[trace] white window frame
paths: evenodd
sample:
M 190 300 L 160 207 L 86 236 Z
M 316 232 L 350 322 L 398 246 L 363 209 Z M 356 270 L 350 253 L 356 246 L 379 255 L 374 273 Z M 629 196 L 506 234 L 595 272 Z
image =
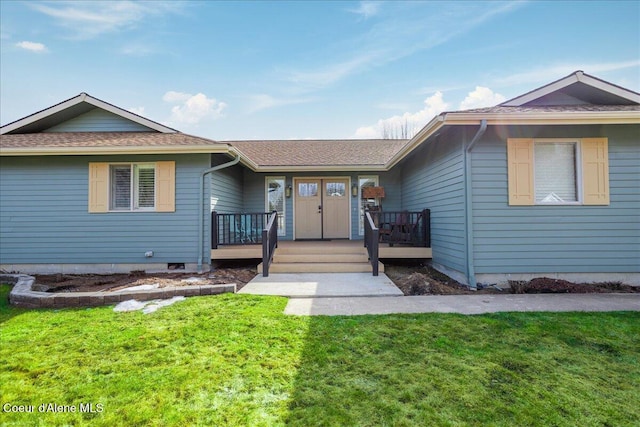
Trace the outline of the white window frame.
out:
M 283 208 L 281 222 L 282 220 L 282 227 L 278 227 L 277 234 L 279 236 L 286 236 L 286 207 L 287 203 L 286 190 L 286 176 L 265 176 L 265 212 L 270 212 L 269 201 L 269 182 L 272 180 L 282 180 L 283 186 Z
M 359 231 L 359 235 L 362 236 L 364 235 L 364 218 L 362 212 L 363 212 L 362 199 L 362 193 L 361 180 L 371 180 L 375 182 L 375 186 L 379 186 L 379 175 L 361 175 L 357 176 L 358 194 L 358 205 L 359 227 L 358 225 Z
M 575 174 L 576 195 L 577 201 L 546 202 L 537 201 L 535 196 L 536 190 L 535 174 L 536 164 L 535 159 L 533 162 L 534 174 L 534 205 L 541 206 L 559 206 L 572 205 L 574 206 L 583 204 L 582 168 L 581 153 L 581 138 L 536 138 L 533 143 L 534 154 L 536 144 L 563 143 L 574 143 L 576 147 L 575 160 Z
M 156 211 L 157 201 L 157 167 L 155 162 L 119 162 L 117 163 L 109 163 L 109 212 L 152 212 Z M 114 205 L 115 189 L 112 184 L 113 170 L 114 167 L 126 167 L 128 166 L 131 172 L 130 187 L 130 202 L 128 208 L 115 208 Z M 144 168 L 146 169 L 153 168 L 154 170 L 154 197 L 153 206 L 147 207 L 140 207 L 139 193 L 139 171 Z

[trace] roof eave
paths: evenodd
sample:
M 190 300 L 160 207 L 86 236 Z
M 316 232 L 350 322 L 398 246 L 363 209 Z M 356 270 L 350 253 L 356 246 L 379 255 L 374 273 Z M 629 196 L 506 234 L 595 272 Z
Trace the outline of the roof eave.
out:
M 239 156 L 240 158 L 240 164 L 252 170 L 252 171 L 256 171 L 259 166 L 239 149 L 235 146 L 231 145 L 227 145 L 229 148 L 228 153 L 232 155 Z
M 524 125 L 529 124 L 571 125 L 572 124 L 635 124 L 640 123 L 640 111 L 596 111 L 592 112 L 542 112 L 494 113 L 466 113 L 462 112 L 458 113 L 447 113 L 444 125 L 474 125 L 479 124 L 481 120 L 486 119 L 488 125 L 520 124 Z
M 430 122 L 419 132 L 399 151 L 393 157 L 385 166 L 385 170 L 389 170 L 407 156 L 410 152 L 435 135 L 445 126 L 466 125 L 480 125 L 482 120 L 487 120 L 487 125 L 566 125 L 589 124 L 640 124 L 640 111 L 598 111 L 594 112 L 543 112 L 533 113 L 529 112 L 509 113 L 481 113 L 456 112 L 442 113 Z
M 0 156 L 64 156 L 97 155 L 136 154 L 203 154 L 226 153 L 230 152 L 228 146 L 221 144 L 221 147 L 208 146 L 191 146 L 187 147 L 181 146 L 149 147 L 150 146 L 136 147 L 54 147 L 10 148 L 0 148 Z
M 379 164 L 381 165 L 319 165 L 289 166 L 285 165 L 271 166 L 257 166 L 257 168 L 251 168 L 253 172 L 276 173 L 301 172 L 383 172 L 388 171 L 385 165 Z
M 445 120 L 446 114 L 442 113 L 434 118 L 426 125 L 386 163 L 385 170 L 389 170 L 408 155 L 411 152 L 429 138 L 435 134 L 441 127 L 445 125 Z

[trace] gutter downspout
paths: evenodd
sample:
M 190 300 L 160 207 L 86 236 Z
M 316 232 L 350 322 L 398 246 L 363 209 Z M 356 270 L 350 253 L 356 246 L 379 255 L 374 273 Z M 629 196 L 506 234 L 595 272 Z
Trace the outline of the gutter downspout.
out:
M 198 234 L 199 238 L 198 247 L 198 260 L 197 269 L 198 273 L 202 273 L 203 263 L 204 228 L 204 208 L 203 204 L 204 198 L 204 182 L 205 176 L 213 172 L 238 164 L 241 158 L 238 153 L 234 153 L 236 157 L 232 161 L 206 169 L 200 173 L 200 189 L 199 193 L 200 197 L 199 206 L 200 211 L 198 217 Z
M 469 285 L 474 288 L 478 288 L 475 278 L 474 259 L 473 236 L 473 217 L 472 194 L 471 161 L 471 151 L 475 145 L 485 132 L 487 128 L 487 119 L 482 119 L 478 130 L 470 142 L 466 146 L 464 150 L 465 178 L 465 217 L 467 260 L 467 270 Z

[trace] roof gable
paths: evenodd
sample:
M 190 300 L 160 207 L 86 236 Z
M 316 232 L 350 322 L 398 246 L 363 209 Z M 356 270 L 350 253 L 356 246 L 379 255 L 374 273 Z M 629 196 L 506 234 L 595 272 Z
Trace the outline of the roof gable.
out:
M 576 71 L 568 76 L 500 104 L 500 106 L 507 107 L 538 106 L 581 105 L 640 105 L 640 94 L 586 74 L 582 71 Z
M 59 132 L 149 132 L 153 130 L 137 122 L 125 118 L 121 116 L 96 107 L 96 108 L 42 131 L 46 133 Z
M 76 127 L 83 116 L 92 114 L 96 116 L 100 115 L 104 118 L 109 117 L 112 122 L 119 121 L 119 130 L 130 131 L 138 131 L 169 133 L 178 132 L 173 129 L 93 97 L 84 92 L 74 97 L 55 105 L 8 124 L 0 128 L 0 134 L 18 134 L 63 131 L 73 131 L 68 126 L 65 130 L 66 125 L 75 125 L 75 131 L 87 131 Z

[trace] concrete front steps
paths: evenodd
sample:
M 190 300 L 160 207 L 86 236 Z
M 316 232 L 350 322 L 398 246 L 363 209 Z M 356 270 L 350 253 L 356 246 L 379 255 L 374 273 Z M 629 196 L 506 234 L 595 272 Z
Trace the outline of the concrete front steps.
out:
M 340 241 L 319 241 L 317 242 L 297 242 L 293 244 L 289 242 L 280 242 L 278 247 L 275 251 L 272 263 L 269 269 L 269 273 L 372 273 L 372 268 L 369 262 L 366 248 L 362 247 L 362 242 Z M 379 272 L 384 273 L 384 265 L 379 262 Z M 258 267 L 258 273 L 262 275 L 262 262 Z

